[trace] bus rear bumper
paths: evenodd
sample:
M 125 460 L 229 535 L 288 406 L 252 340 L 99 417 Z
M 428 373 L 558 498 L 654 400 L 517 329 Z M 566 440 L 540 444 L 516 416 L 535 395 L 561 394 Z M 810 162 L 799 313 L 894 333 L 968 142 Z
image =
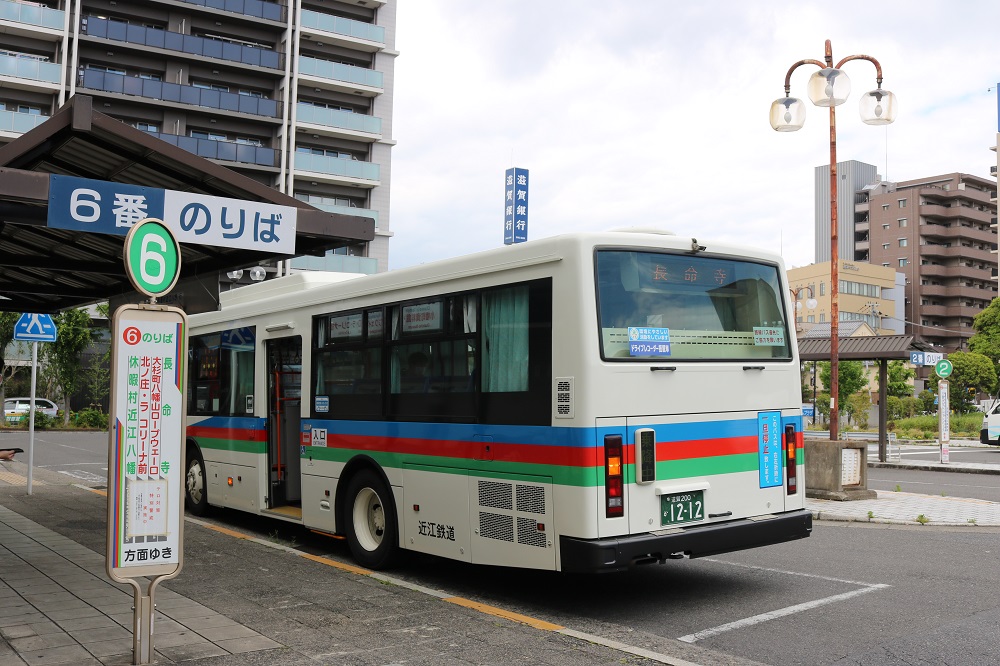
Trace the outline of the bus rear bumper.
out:
M 640 564 L 660 562 L 684 556 L 694 558 L 785 542 L 810 536 L 812 528 L 812 513 L 804 509 L 756 519 L 744 519 L 654 533 L 614 538 L 591 540 L 563 536 L 560 540 L 561 558 L 561 570 L 565 572 L 606 572 L 626 570 Z

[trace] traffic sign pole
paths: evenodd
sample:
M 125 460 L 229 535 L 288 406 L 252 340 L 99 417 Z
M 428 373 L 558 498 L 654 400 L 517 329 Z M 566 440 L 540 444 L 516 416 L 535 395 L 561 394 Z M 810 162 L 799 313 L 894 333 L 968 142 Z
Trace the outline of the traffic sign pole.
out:
M 33 465 L 34 439 L 34 431 L 36 406 L 35 402 L 36 394 L 37 360 L 37 355 L 38 341 L 32 341 L 32 369 L 30 387 L 29 418 L 28 464 L 27 481 L 27 495 L 32 495 Z

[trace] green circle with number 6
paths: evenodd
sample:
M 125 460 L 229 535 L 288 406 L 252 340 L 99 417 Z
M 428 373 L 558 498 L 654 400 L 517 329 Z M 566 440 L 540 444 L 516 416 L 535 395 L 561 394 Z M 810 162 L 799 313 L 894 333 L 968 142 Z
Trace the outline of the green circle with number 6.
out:
M 180 247 L 170 230 L 159 219 L 147 218 L 135 224 L 126 237 L 124 249 L 124 258 L 126 271 L 130 280 L 137 291 L 151 297 L 157 297 L 167 294 L 175 285 L 179 276 L 181 261 Z

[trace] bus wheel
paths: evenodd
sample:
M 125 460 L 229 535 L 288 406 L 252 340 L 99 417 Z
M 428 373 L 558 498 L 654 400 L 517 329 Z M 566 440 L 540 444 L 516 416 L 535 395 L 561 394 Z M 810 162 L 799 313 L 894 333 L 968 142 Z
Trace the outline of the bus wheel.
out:
M 374 471 L 366 469 L 353 476 L 347 488 L 348 516 L 346 523 L 347 538 L 352 555 L 357 562 L 366 568 L 379 569 L 389 566 L 396 556 L 398 549 L 398 530 L 393 498 L 391 492 Z
M 208 510 L 205 467 L 203 460 L 198 453 L 188 459 L 185 481 L 185 508 L 191 513 L 197 516 L 205 515 Z

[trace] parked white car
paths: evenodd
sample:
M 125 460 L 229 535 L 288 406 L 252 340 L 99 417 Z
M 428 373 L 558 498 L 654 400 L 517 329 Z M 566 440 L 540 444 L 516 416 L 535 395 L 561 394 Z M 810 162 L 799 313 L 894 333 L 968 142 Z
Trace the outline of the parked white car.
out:
M 17 423 L 23 416 L 29 412 L 30 406 L 30 397 L 16 397 L 4 399 L 3 410 L 4 420 L 9 424 Z M 57 416 L 58 409 L 55 403 L 47 399 L 41 398 L 35 398 L 35 402 L 36 414 L 43 413 L 53 418 Z

